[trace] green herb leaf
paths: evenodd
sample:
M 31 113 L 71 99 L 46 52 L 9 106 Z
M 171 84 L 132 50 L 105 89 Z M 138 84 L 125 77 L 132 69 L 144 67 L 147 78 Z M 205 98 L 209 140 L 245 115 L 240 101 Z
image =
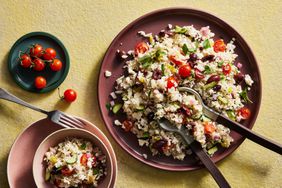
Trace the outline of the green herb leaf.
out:
M 218 62 L 218 67 L 222 67 L 222 66 L 224 62 L 222 61 L 220 62 Z
M 80 149 L 84 150 L 86 147 L 86 143 L 84 143 L 80 145 Z
M 203 43 L 203 48 L 206 49 L 211 47 L 209 40 L 210 39 L 206 39 Z
M 163 63 L 161 66 L 162 76 L 164 76 L 165 72 L 165 67 Z
M 208 65 L 204 65 L 206 66 L 203 68 L 205 68 L 204 73 L 205 74 L 211 74 L 212 70 L 211 69 Z
M 174 32 L 180 34 L 185 34 L 187 31 L 187 29 L 182 27 L 176 26 Z
M 143 139 L 148 139 L 150 135 L 149 136 L 149 132 L 144 132 L 142 138 Z
M 99 173 L 99 168 L 97 167 L 93 169 L 93 175 L 95 175 Z
M 163 57 L 163 56 L 167 54 L 166 53 L 160 49 L 156 49 L 158 50 L 154 53 L 156 54 L 153 54 L 153 59 L 158 60 L 156 61 L 160 61 Z
M 189 50 L 186 44 L 185 43 L 182 47 L 182 50 L 185 55 L 187 55 L 187 54 Z
M 150 67 L 153 62 L 153 60 L 151 56 L 149 55 L 145 55 L 142 57 L 138 59 L 140 60 L 138 60 L 142 65 L 142 67 L 146 69 L 146 68 Z
M 247 88 L 245 88 L 240 94 L 240 95 L 246 103 L 248 102 L 253 103 L 249 98 L 247 92 Z
M 111 106 L 108 102 L 106 105 L 107 110 L 110 110 Z

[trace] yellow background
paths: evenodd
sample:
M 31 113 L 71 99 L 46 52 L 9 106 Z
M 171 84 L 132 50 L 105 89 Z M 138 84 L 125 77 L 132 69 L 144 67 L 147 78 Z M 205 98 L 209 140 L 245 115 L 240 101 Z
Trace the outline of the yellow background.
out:
M 161 8 L 179 6 L 196 8 L 208 11 L 223 19 L 239 31 L 252 48 L 259 64 L 262 77 L 263 94 L 260 112 L 254 127 L 255 131 L 282 143 L 282 102 L 281 98 L 282 86 L 282 42 L 281 38 L 282 24 L 282 1 L 256 1 L 252 0 L 244 1 L 179 1 L 165 0 L 159 1 L 153 0 L 123 1 L 107 0 L 93 1 L 89 0 L 79 1 L 50 1 L 46 0 L 30 1 L 12 1 L 0 0 L 0 86 L 19 96 L 30 103 L 48 110 L 57 109 L 88 119 L 99 127 L 108 137 L 112 143 L 117 155 L 118 163 L 118 176 L 116 187 L 121 188 L 162 187 L 216 187 L 215 182 L 206 170 L 176 173 L 163 171 L 144 165 L 127 154 L 115 143 L 107 131 L 100 116 L 97 100 L 97 79 L 101 60 L 108 46 L 121 29 L 135 19 L 148 12 Z M 56 91 L 45 94 L 36 94 L 27 92 L 18 87 L 12 79 L 7 69 L 7 55 L 14 42 L 23 35 L 33 31 L 41 31 L 50 32 L 62 40 L 68 50 L 71 60 L 71 67 L 68 77 L 61 86 L 62 90 L 72 88 L 78 91 L 78 98 L 76 102 L 70 105 L 58 101 L 58 96 Z M 217 165 L 233 187 L 282 187 L 282 157 L 247 140 L 232 154 Z M 26 127 L 33 122 L 45 116 L 7 101 L 0 101 L 0 188 L 8 187 L 6 171 L 7 159 L 11 145 L 18 134 Z

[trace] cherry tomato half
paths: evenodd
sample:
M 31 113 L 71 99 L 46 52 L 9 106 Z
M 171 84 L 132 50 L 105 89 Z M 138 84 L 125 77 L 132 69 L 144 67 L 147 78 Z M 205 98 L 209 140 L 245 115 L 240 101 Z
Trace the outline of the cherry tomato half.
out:
M 72 175 L 73 171 L 74 170 L 71 170 L 66 166 L 61 169 L 61 172 L 64 176 L 68 176 Z
M 198 69 L 194 69 L 195 73 L 195 78 L 199 80 L 203 79 L 205 77 L 203 73 Z
M 183 78 L 186 78 L 190 76 L 191 72 L 191 68 L 189 64 L 184 64 L 186 65 L 182 65 L 179 69 L 178 71 L 179 75 Z
M 226 48 L 226 46 L 223 40 L 221 39 L 217 40 L 216 40 L 213 47 L 215 52 L 224 52 Z
M 62 62 L 58 59 L 54 59 L 50 65 L 51 70 L 56 71 L 57 71 L 61 70 L 62 66 Z
M 243 118 L 245 120 L 250 118 L 251 112 L 247 107 L 243 107 L 238 110 L 238 114 L 242 116 L 242 120 Z
M 43 48 L 40 44 L 37 44 L 33 45 L 33 46 L 30 50 L 30 56 L 35 57 L 41 57 L 43 54 Z
M 184 65 L 186 63 L 184 62 L 186 61 L 177 59 L 175 55 L 170 55 L 169 58 L 169 60 L 173 63 L 178 66 Z
M 88 159 L 91 158 L 91 154 L 90 153 L 86 153 L 82 155 L 80 159 L 80 163 L 84 166 L 87 166 Z
M 27 54 L 22 54 L 20 57 L 20 63 L 22 67 L 27 68 L 31 67 L 32 62 L 30 56 Z
M 128 132 L 132 129 L 133 125 L 133 122 L 129 120 L 126 120 L 123 122 L 124 128 L 125 126 L 124 130 Z
M 56 56 L 56 51 L 52 48 L 46 48 L 43 54 L 43 59 L 47 60 L 51 60 L 55 58 Z
M 45 67 L 45 63 L 43 62 L 44 61 L 38 58 L 37 58 L 33 60 L 33 69 L 36 71 L 42 71 Z
M 178 83 L 177 78 L 176 80 L 175 76 L 172 76 L 168 78 L 167 81 L 167 88 L 169 89 L 173 87 L 177 87 Z
M 149 46 L 144 42 L 139 42 L 135 47 L 135 53 L 136 55 L 140 54 L 144 54 L 147 50 L 148 52 Z
M 204 122 L 204 130 L 205 134 L 210 134 L 214 132 L 215 130 L 215 129 L 214 125 L 210 122 Z
M 67 89 L 64 93 L 64 100 L 66 100 L 68 102 L 72 102 L 76 100 L 77 96 L 76 90 L 75 92 L 73 89 Z
M 226 64 L 228 65 L 224 65 L 223 64 L 222 69 L 224 75 L 229 75 L 231 71 L 231 69 L 232 69 L 230 64 Z
M 45 88 L 47 83 L 45 78 L 41 76 L 39 76 L 35 78 L 35 83 L 34 81 L 35 86 L 37 89 L 41 89 Z

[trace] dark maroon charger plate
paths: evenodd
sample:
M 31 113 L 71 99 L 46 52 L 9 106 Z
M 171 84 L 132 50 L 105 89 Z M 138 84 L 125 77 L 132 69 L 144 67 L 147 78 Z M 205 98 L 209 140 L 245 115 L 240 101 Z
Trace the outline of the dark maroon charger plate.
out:
M 111 99 L 109 95 L 113 90 L 115 85 L 115 81 L 124 71 L 122 68 L 124 64 L 117 59 L 116 52 L 118 49 L 126 51 L 134 49 L 137 42 L 145 40 L 136 33 L 139 31 L 144 31 L 148 33 L 158 34 L 161 29 L 166 29 L 168 24 L 183 26 L 186 25 L 193 25 L 198 29 L 204 26 L 210 26 L 210 28 L 215 35 L 215 39 L 223 38 L 227 43 L 233 38 L 237 39 L 235 42 L 236 48 L 235 53 L 238 54 L 237 61 L 243 64 L 242 72 L 245 73 L 250 74 L 254 81 L 249 97 L 254 103 L 248 105 L 252 113 L 251 118 L 241 123 L 245 126 L 251 129 L 254 124 L 259 111 L 262 91 L 260 74 L 257 62 L 250 48 L 246 42 L 236 30 L 219 18 L 209 13 L 198 10 L 186 8 L 169 8 L 151 12 L 137 19 L 124 28 L 115 38 L 109 47 L 103 59 L 100 71 L 98 85 L 98 96 L 99 104 L 102 116 L 107 128 L 117 143 L 127 152 L 132 156 L 142 162 L 151 166 L 161 169 L 173 171 L 183 171 L 194 170 L 203 167 L 201 164 L 192 157 L 187 157 L 182 161 L 176 160 L 171 157 L 161 156 L 152 156 L 148 148 L 139 146 L 136 136 L 131 133 L 128 133 L 113 124 L 115 119 L 123 119 L 123 114 L 115 115 L 107 110 L 106 105 Z M 220 148 L 219 151 L 211 158 L 215 163 L 230 155 L 245 139 L 235 132 L 231 132 L 231 135 L 234 139 L 234 141 L 228 149 Z M 104 73 L 106 70 L 111 71 L 113 75 L 109 78 L 105 78 Z M 141 154 L 147 154 L 148 158 L 146 160 Z

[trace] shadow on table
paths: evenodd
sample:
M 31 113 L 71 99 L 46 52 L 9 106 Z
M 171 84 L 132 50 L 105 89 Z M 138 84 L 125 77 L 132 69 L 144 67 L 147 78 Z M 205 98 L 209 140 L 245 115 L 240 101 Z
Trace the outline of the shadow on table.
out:
M 1 185 L 0 187 L 3 188 L 9 188 L 7 176 L 7 166 L 8 154 L 7 154 L 1 158 L 0 159 L 0 173 L 1 181 Z

